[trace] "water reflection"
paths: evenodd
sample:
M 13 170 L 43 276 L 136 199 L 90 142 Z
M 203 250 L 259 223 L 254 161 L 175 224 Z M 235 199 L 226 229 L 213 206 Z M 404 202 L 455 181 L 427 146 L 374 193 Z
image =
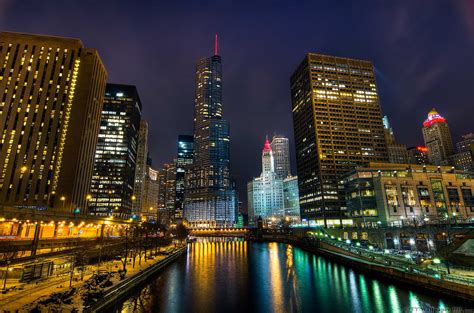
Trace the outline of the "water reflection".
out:
M 207 239 L 188 245 L 188 255 L 172 265 L 155 280 L 118 307 L 116 311 L 129 312 L 343 312 L 416 312 L 428 308 L 445 312 L 456 305 L 451 302 L 400 288 L 357 273 L 350 269 L 288 245 L 273 243 L 251 243 L 241 240 L 217 239 Z

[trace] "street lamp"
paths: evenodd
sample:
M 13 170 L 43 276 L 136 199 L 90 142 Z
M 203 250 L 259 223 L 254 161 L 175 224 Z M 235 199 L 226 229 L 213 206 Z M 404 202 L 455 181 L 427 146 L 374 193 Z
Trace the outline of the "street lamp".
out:
M 62 201 L 62 208 L 64 212 L 64 210 L 66 197 L 65 196 L 61 196 L 60 200 Z
M 84 213 L 87 213 L 89 211 L 88 208 L 89 201 L 92 199 L 92 195 L 88 194 L 87 196 L 86 194 L 86 204 L 85 208 L 86 212 Z
M 131 196 L 132 204 L 131 209 L 132 213 L 136 213 L 134 211 L 134 203 L 136 199 L 136 196 L 134 195 Z
M 28 169 L 27 166 L 22 166 L 20 169 L 21 174 L 24 174 L 27 170 Z

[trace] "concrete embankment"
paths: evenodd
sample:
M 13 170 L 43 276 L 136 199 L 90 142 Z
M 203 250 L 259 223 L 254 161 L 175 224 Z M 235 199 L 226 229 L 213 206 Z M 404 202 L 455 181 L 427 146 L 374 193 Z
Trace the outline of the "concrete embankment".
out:
M 316 244 L 309 245 L 297 240 L 281 237 L 276 238 L 262 238 L 263 241 L 273 241 L 291 244 L 312 253 L 323 256 L 327 258 L 350 267 L 361 272 L 412 287 L 420 288 L 443 295 L 469 302 L 474 304 L 474 285 L 465 284 L 438 278 L 431 276 L 410 271 L 405 271 L 391 266 L 379 264 L 370 261 L 370 259 L 362 257 L 359 255 L 321 241 Z
M 122 300 L 132 292 L 147 283 L 151 277 L 175 261 L 180 257 L 187 252 L 187 247 L 183 247 L 164 259 L 150 266 L 141 272 L 122 281 L 108 290 L 107 291 L 99 302 L 90 307 L 85 309 L 84 312 L 110 312 L 118 302 Z

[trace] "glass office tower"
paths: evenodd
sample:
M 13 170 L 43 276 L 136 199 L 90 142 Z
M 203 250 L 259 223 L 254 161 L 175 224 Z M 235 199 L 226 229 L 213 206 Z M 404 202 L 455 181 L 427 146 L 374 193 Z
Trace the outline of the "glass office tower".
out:
M 141 114 L 141 103 L 135 86 L 107 84 L 98 139 L 91 190 L 92 199 L 88 202 L 91 214 L 106 216 L 111 215 L 123 218 L 130 218 L 133 212 L 140 209 L 134 207 L 136 203 L 136 196 L 133 196 L 138 142 Z
M 193 163 L 194 145 L 194 137 L 190 135 L 179 135 L 178 139 L 177 148 L 176 171 L 176 188 L 175 211 L 172 217 L 175 221 L 183 219 L 184 202 L 185 188 L 185 184 L 186 172 L 189 166 Z
M 194 161 L 190 167 L 185 191 L 184 212 L 185 217 L 192 227 L 232 226 L 235 220 L 236 204 L 236 195 L 230 177 L 230 157 L 229 152 L 230 146 L 229 123 L 223 119 L 222 104 L 222 67 L 221 58 L 217 53 L 217 48 L 215 54 L 210 57 L 201 59 L 196 66 L 196 82 L 194 128 Z

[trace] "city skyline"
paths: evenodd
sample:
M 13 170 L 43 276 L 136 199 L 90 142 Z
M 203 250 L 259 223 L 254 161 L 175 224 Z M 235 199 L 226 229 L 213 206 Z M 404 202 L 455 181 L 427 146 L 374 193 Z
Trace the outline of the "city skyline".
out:
M 474 2 L 436 3 L 377 1 L 318 2 L 241 1 L 171 2 L 102 0 L 60 1 L 0 1 L 0 289 L 0 308 L 6 312 L 262 312 L 317 312 L 460 311 L 474 306 L 474 134 L 472 114 L 474 59 L 469 55 L 474 46 Z
M 0 27 L 5 30 L 46 34 L 79 38 L 88 46 L 97 48 L 110 73 L 109 81 L 136 85 L 144 104 L 144 117 L 150 124 L 151 155 L 155 164 L 162 164 L 174 158 L 177 134 L 192 133 L 193 68 L 197 59 L 212 52 L 214 32 L 220 35 L 220 50 L 226 61 L 226 91 L 224 97 L 227 118 L 232 126 L 231 154 L 232 158 L 231 170 L 237 181 L 241 199 L 245 193 L 245 183 L 258 169 L 258 150 L 261 144 L 257 134 L 271 134 L 275 130 L 289 138 L 293 138 L 290 110 L 289 76 L 305 52 L 318 52 L 345 57 L 368 59 L 374 63 L 379 84 L 382 112 L 389 117 L 399 142 L 409 146 L 422 145 L 421 124 L 431 107 L 436 107 L 449 120 L 454 142 L 471 131 L 462 113 L 469 107 L 472 94 L 468 86 L 474 64 L 466 55 L 474 41 L 464 40 L 473 30 L 469 23 L 471 10 L 464 10 L 468 3 L 461 1 L 447 5 L 438 4 L 420 5 L 406 3 L 400 6 L 384 8 L 382 4 L 370 4 L 374 10 L 367 10 L 369 2 L 362 2 L 358 8 L 340 7 L 334 4 L 325 4 L 320 12 L 325 12 L 318 23 L 309 18 L 312 4 L 296 5 L 277 4 L 269 9 L 263 4 L 243 4 L 234 8 L 229 4 L 221 4 L 203 15 L 209 17 L 208 22 L 189 31 L 188 24 L 198 25 L 193 12 L 195 5 L 184 6 L 180 4 L 137 6 L 130 9 L 125 3 L 112 6 L 105 1 L 92 11 L 80 4 L 55 5 L 54 1 L 41 5 L 26 1 L 21 3 L 8 2 L 0 7 Z M 293 35 L 295 30 L 314 24 L 324 31 L 306 37 Z M 329 32 L 326 25 L 346 25 L 342 21 L 355 25 L 347 42 L 338 38 L 347 38 L 343 26 L 337 26 Z M 178 25 L 166 14 L 186 20 L 184 27 L 164 27 L 168 23 Z M 67 20 L 61 16 L 73 9 L 76 15 L 88 18 Z M 273 20 L 292 21 L 274 29 L 266 25 Z M 439 46 L 440 37 L 447 46 L 442 55 L 435 52 Z M 252 78 L 246 79 L 248 64 L 246 60 L 252 60 Z M 457 80 L 443 81 L 443 75 L 452 75 L 455 67 Z M 290 148 L 293 173 L 295 169 L 294 146 L 290 142 Z M 159 69 L 169 73 L 164 79 L 152 74 Z M 236 28 L 227 25 L 231 14 L 235 15 Z M 422 8 L 425 13 L 423 21 L 416 19 L 417 11 Z M 400 56 L 406 60 L 405 66 L 400 68 L 397 61 Z M 124 21 L 120 24 L 112 23 L 116 28 L 100 26 L 115 21 Z M 94 14 L 109 8 L 114 14 Z M 280 33 L 278 40 L 270 35 L 270 31 Z M 46 16 L 46 22 L 39 23 L 39 15 Z M 288 45 L 282 46 L 280 37 L 288 41 Z M 372 33 L 371 39 L 364 36 L 368 30 Z M 140 15 L 140 23 L 130 23 Z M 426 33 L 426 24 L 431 25 L 430 33 Z M 249 123 L 238 123 L 244 118 L 249 119 Z M 123 36 L 131 39 L 126 45 Z M 254 154 L 248 156 L 245 147 Z M 175 90 L 169 86 L 181 86 Z M 133 59 L 128 55 L 139 55 Z M 386 46 L 392 49 L 381 49 Z

